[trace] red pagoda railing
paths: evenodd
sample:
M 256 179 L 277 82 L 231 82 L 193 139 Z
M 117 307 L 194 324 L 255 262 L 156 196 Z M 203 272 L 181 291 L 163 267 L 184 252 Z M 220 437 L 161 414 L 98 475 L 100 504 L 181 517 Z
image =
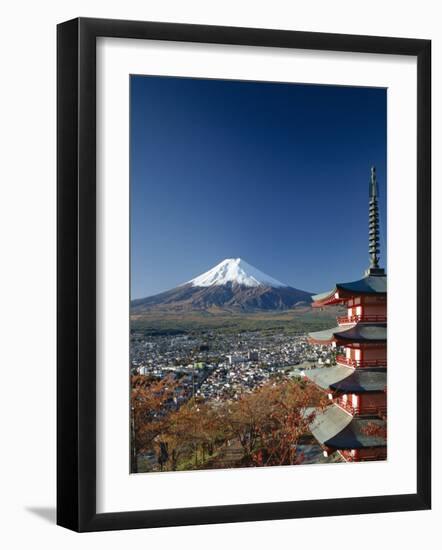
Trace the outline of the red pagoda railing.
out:
M 387 414 L 387 406 L 375 406 L 367 407 L 369 406 L 359 407 L 355 407 L 348 403 L 344 403 L 340 401 L 336 404 L 348 412 L 353 415 L 359 415 L 364 416 L 362 415 L 378 416 L 381 418 L 385 418 Z
M 357 456 L 353 456 L 349 450 L 341 450 L 340 453 L 344 458 L 347 462 L 351 462 L 374 461 L 380 461 L 386 459 L 386 452 L 376 454 Z
M 341 316 L 337 317 L 337 321 L 339 325 L 346 324 L 351 324 L 361 322 L 372 322 L 386 323 L 387 319 L 386 315 L 354 315 L 350 316 Z
M 356 368 L 357 367 L 387 367 L 387 361 L 386 359 L 358 360 L 347 357 L 343 355 L 336 355 L 336 362 L 339 364 Z

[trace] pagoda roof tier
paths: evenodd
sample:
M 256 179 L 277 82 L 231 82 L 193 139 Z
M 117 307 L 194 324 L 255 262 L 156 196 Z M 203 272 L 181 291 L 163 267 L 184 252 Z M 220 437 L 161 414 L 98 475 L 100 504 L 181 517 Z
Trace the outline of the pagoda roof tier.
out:
M 356 369 L 340 365 L 333 365 L 335 366 L 311 369 L 305 373 L 306 377 L 320 387 L 326 390 L 330 389 L 336 391 L 347 393 L 384 392 L 386 384 L 386 369 L 382 368 L 364 368 Z
M 309 338 L 311 342 L 319 344 L 325 344 L 335 342 L 339 345 L 346 345 L 353 342 L 364 343 L 380 343 L 386 342 L 387 332 L 387 327 L 386 323 L 358 323 L 349 327 L 348 325 L 338 326 L 330 329 L 309 333 Z
M 367 295 L 386 295 L 387 291 L 387 275 L 368 275 L 356 281 L 345 283 L 340 283 L 336 284 L 335 288 L 329 291 L 312 296 L 313 303 L 312 304 L 313 307 L 321 307 L 327 305 L 337 304 L 345 301 L 354 296 Z
M 381 447 L 386 446 L 386 437 L 372 428 L 378 428 L 381 430 L 386 427 L 386 422 L 378 418 L 373 418 L 353 417 L 336 405 L 332 405 L 321 411 L 317 411 L 316 415 L 310 427 L 312 433 L 319 443 L 335 449 L 357 449 L 369 447 Z

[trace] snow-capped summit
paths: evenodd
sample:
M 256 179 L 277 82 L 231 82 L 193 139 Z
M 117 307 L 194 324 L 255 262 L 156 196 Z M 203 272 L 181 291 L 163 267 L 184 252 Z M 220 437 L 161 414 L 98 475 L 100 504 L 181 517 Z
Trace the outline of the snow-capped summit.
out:
M 224 260 L 208 271 L 189 281 L 184 284 L 189 284 L 195 287 L 205 287 L 225 285 L 229 283 L 235 284 L 247 287 L 253 287 L 264 286 L 276 288 L 286 287 L 289 286 L 263 273 L 240 258 L 232 258 Z

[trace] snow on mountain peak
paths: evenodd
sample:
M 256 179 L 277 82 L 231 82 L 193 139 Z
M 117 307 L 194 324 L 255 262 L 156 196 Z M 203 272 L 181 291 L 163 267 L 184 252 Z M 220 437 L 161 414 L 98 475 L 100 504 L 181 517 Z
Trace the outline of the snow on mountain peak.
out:
M 288 286 L 258 270 L 240 258 L 232 258 L 224 260 L 208 271 L 193 279 L 187 283 L 193 286 L 202 287 L 217 286 L 224 285 L 228 283 L 234 283 L 249 287 L 268 286 L 276 288 Z

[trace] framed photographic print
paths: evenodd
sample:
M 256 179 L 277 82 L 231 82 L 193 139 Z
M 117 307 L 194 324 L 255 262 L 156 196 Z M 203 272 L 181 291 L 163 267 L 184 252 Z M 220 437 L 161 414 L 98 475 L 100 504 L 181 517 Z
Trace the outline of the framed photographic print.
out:
M 424 40 L 79 18 L 58 25 L 58 524 L 77 531 L 90 531 L 428 509 L 430 505 L 430 41 Z

